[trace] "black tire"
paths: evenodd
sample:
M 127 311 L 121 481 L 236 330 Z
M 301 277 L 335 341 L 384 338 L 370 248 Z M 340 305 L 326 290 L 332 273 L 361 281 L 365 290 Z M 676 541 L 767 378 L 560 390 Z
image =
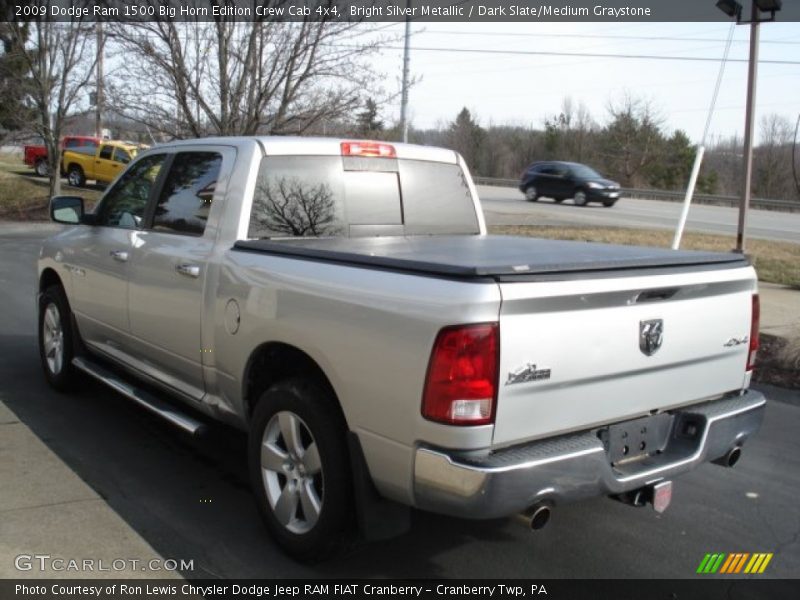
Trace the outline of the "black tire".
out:
M 352 538 L 355 523 L 352 479 L 346 437 L 346 425 L 334 398 L 320 386 L 310 381 L 291 379 L 274 385 L 261 395 L 251 423 L 248 452 L 251 482 L 259 510 L 271 535 L 286 553 L 298 560 L 308 562 L 321 560 L 333 554 Z M 292 454 L 284 433 L 294 416 L 297 429 L 287 428 L 299 432 L 300 446 L 307 444 L 302 452 Z M 262 448 L 266 449 L 264 463 L 274 465 L 275 469 L 262 465 Z M 316 444 L 316 461 L 309 449 Z M 319 465 L 318 475 L 314 468 L 314 464 Z
M 84 186 L 86 182 L 86 178 L 82 168 L 77 165 L 70 165 L 67 174 L 68 183 L 73 187 L 80 187 Z
M 604 207 L 608 207 L 609 208 L 614 206 L 616 202 L 616 200 L 605 200 L 602 202 Z
M 530 185 L 525 188 L 524 193 L 527 201 L 534 202 L 538 200 L 539 196 L 537 192 L 536 187 L 532 185 Z
M 46 288 L 41 296 L 39 306 L 38 329 L 39 355 L 46 380 L 55 389 L 61 392 L 67 392 L 76 388 L 80 375 L 72 364 L 75 352 L 77 334 L 74 330 L 72 315 L 64 290 L 59 284 Z
M 575 205 L 580 206 L 585 206 L 588 202 L 586 193 L 582 190 L 577 190 L 574 195 L 573 200 Z
M 42 177 L 48 177 L 50 171 L 48 163 L 43 159 L 41 159 L 36 162 L 35 167 L 35 172 L 37 176 Z

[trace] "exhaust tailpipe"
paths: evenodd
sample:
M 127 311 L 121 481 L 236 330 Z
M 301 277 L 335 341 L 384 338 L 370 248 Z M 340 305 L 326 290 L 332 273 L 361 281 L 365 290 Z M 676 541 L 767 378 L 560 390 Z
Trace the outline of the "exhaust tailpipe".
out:
M 543 502 L 534 505 L 520 514 L 520 517 L 523 521 L 533 532 L 542 529 L 549 521 L 552 509 L 549 504 Z
M 740 446 L 735 446 L 730 450 L 723 456 L 713 461 L 714 464 L 716 464 L 727 467 L 733 467 L 739 460 L 741 458 L 742 450 Z

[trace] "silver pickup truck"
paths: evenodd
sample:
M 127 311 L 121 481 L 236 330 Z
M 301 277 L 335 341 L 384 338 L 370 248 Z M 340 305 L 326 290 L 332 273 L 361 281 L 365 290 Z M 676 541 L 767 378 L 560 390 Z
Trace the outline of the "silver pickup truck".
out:
M 748 388 L 757 348 L 759 310 L 756 274 L 743 256 L 487 235 L 478 196 L 461 156 L 444 149 L 376 142 L 264 137 L 190 140 L 155 147 L 139 155 L 107 190 L 94 212 L 85 213 L 81 197 L 57 197 L 50 202 L 53 220 L 71 225 L 44 243 L 39 260 L 39 341 L 44 376 L 56 390 L 69 390 L 86 373 L 193 435 L 201 431 L 210 417 L 248 431 L 250 472 L 255 496 L 268 529 L 287 553 L 302 559 L 322 558 L 359 529 L 369 537 L 389 536 L 407 526 L 410 507 L 466 518 L 493 518 L 522 513 L 534 530 L 544 525 L 555 505 L 601 494 L 664 511 L 671 498 L 673 477 L 710 460 L 731 467 L 761 421 L 766 399 Z

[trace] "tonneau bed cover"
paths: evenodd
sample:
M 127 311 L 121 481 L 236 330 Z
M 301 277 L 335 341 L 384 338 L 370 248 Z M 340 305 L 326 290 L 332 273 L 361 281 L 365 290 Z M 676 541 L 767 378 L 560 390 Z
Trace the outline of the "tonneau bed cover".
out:
M 514 236 L 474 235 L 438 236 L 305 238 L 251 240 L 235 242 L 234 248 L 238 250 L 375 268 L 390 269 L 443 277 L 493 279 L 564 276 L 586 273 L 598 274 L 626 270 L 657 269 L 678 269 L 685 267 L 728 268 L 746 266 L 747 260 L 740 254 L 672 250 L 661 248 L 574 242 Z

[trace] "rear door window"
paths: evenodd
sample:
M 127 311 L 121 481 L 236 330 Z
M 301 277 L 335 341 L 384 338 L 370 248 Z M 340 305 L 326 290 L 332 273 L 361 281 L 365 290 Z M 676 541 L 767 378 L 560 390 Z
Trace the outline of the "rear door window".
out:
M 115 148 L 113 155 L 113 160 L 121 163 L 126 164 L 130 162 L 131 158 L 130 154 L 126 150 L 119 148 Z
M 181 152 L 176 155 L 171 165 L 155 207 L 152 230 L 199 236 L 204 233 L 223 157 L 217 152 Z
M 109 145 L 102 145 L 99 155 L 99 158 L 102 159 L 110 160 L 112 156 L 113 147 Z

